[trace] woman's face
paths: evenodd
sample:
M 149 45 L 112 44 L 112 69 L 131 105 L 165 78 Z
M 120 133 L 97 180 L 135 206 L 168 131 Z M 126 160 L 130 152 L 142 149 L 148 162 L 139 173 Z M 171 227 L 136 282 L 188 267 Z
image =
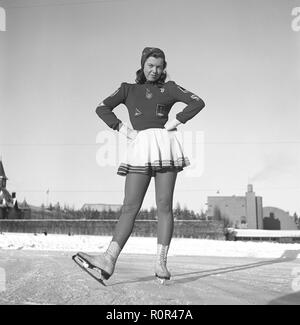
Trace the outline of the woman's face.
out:
M 162 58 L 158 58 L 152 57 L 150 56 L 145 62 L 143 70 L 145 76 L 147 81 L 155 82 L 155 81 L 159 79 L 164 69 L 164 61 Z

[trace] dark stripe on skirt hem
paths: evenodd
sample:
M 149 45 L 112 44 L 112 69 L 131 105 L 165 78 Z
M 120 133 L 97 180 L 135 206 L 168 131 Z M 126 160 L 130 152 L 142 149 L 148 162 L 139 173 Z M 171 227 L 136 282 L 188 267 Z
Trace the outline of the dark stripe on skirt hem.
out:
M 188 166 L 189 165 L 186 165 L 182 166 L 172 166 L 157 168 L 149 168 L 145 167 L 144 169 L 131 168 L 127 168 L 123 167 L 120 166 L 117 172 L 117 174 L 121 176 L 125 176 L 129 173 L 134 173 L 147 175 L 156 176 L 154 175 L 158 172 L 174 171 L 178 172 L 182 171 L 184 167 Z

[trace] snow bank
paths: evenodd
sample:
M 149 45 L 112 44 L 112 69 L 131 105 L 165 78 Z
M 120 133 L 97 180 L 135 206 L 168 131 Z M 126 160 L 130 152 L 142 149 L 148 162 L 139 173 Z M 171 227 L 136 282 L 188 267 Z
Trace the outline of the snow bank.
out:
M 300 243 L 288 244 L 268 242 L 224 241 L 201 239 L 173 238 L 170 246 L 169 255 L 212 256 L 235 257 L 247 257 L 270 258 L 289 257 L 300 258 Z M 73 236 L 52 234 L 47 235 L 41 234 L 36 235 L 23 233 L 0 233 L 0 249 L 25 250 L 41 250 L 70 251 L 74 252 L 81 251 L 96 253 L 105 251 L 112 237 L 110 236 L 96 236 L 74 235 Z M 130 237 L 124 248 L 123 253 L 132 254 L 156 254 L 156 238 L 152 237 Z
M 273 230 L 253 229 L 238 229 L 228 228 L 229 232 L 233 232 L 237 237 L 263 237 L 267 238 L 274 237 L 281 237 L 281 238 L 285 237 L 289 237 L 300 238 L 300 230 Z

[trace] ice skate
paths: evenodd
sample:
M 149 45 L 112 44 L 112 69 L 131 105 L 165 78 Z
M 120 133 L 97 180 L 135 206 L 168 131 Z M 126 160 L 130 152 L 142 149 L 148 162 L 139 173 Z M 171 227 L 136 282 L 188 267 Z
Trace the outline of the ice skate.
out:
M 170 272 L 168 270 L 166 265 L 167 263 L 167 255 L 169 246 L 166 246 L 158 244 L 157 251 L 157 259 L 155 267 L 155 275 L 157 279 L 160 284 L 166 284 L 166 280 L 170 280 L 171 276 Z
M 115 265 L 113 261 L 103 254 L 99 255 L 90 255 L 82 252 L 78 252 L 73 258 L 80 262 L 83 267 L 87 269 L 88 268 L 93 269 L 98 271 L 101 276 L 100 278 L 103 280 L 107 280 L 113 273 Z
M 108 280 L 114 272 L 116 262 L 118 257 L 121 250 L 119 246 L 116 242 L 111 242 L 106 252 L 102 254 L 96 255 L 91 255 L 81 252 L 80 252 L 73 256 L 73 260 L 82 267 L 86 269 L 90 269 L 98 271 L 100 275 L 100 280 Z

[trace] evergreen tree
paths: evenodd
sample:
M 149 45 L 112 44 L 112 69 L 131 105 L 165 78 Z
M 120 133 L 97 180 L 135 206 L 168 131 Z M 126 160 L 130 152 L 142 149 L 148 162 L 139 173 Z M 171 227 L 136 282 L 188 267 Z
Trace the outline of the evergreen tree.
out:
M 183 220 L 189 220 L 189 210 L 188 210 L 186 205 L 185 204 L 183 211 L 182 209 L 181 218 Z
M 155 220 L 156 214 L 157 214 L 157 210 L 153 207 L 151 207 L 149 214 L 149 219 L 151 220 Z
M 55 210 L 58 211 L 60 211 L 61 210 L 60 205 L 60 204 L 58 201 L 55 206 Z
M 179 220 L 181 215 L 181 208 L 179 202 L 177 202 L 176 205 L 175 209 L 173 211 L 174 220 Z

